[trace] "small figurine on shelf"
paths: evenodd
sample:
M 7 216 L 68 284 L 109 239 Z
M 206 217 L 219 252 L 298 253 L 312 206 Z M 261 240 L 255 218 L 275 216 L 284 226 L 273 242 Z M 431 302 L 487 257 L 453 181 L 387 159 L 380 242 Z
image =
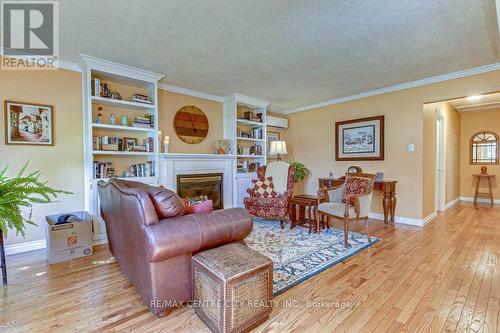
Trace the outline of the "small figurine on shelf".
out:
M 116 123 L 116 116 L 112 113 L 111 112 L 109 119 L 110 125 L 115 125 Z
M 102 122 L 102 113 L 98 113 L 95 121 L 96 124 L 101 124 Z
M 214 145 L 214 149 L 216 154 L 229 154 L 231 150 L 230 140 L 217 140 Z
M 128 116 L 126 115 L 122 115 L 121 118 L 120 122 L 122 126 L 129 126 L 128 120 Z

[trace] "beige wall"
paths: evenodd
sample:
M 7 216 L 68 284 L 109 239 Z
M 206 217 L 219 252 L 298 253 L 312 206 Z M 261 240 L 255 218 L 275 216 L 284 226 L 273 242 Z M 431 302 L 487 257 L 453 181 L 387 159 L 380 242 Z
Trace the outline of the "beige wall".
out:
M 424 122 L 423 137 L 425 149 L 423 153 L 423 190 L 424 194 L 423 203 L 423 216 L 427 216 L 431 214 L 436 210 L 435 203 L 436 137 L 436 113 L 438 112 L 443 116 L 445 124 L 445 151 L 446 198 L 447 204 L 460 196 L 460 125 L 461 121 L 460 114 L 446 102 L 427 103 L 423 107 L 423 116 Z
M 171 92 L 165 90 L 159 89 L 158 94 L 159 118 L 159 128 L 163 136 L 168 135 L 170 138 L 170 144 L 169 151 L 173 153 L 214 153 L 213 146 L 216 140 L 223 140 L 223 103 Z M 204 141 L 198 144 L 188 144 L 179 139 L 175 133 L 173 122 L 176 113 L 182 106 L 193 105 L 201 109 L 206 115 L 209 121 L 209 131 L 207 136 Z
M 14 232 L 9 233 L 6 244 L 12 244 L 27 241 L 45 239 L 45 215 L 84 209 L 84 176 L 83 153 L 83 127 L 81 73 L 64 70 L 44 71 L 8 71 L 0 70 L 0 101 L 4 109 L 4 100 L 45 104 L 54 106 L 54 122 L 55 146 L 35 146 L 5 145 L 5 127 L 3 114 L 0 121 L 0 162 L 2 166 L 8 163 L 10 167 L 9 175 L 13 175 L 26 161 L 30 160 L 29 170 L 41 170 L 43 180 L 48 180 L 48 185 L 73 192 L 73 195 L 62 195 L 57 203 L 35 206 L 33 219 L 39 226 L 28 226 L 26 238 L 16 236 Z
M 290 153 L 295 159 L 306 164 L 314 174 L 307 182 L 304 189 L 308 193 L 315 193 L 317 186 L 317 177 L 327 176 L 330 170 L 337 175 L 343 174 L 349 165 L 359 165 L 367 172 L 383 171 L 386 179 L 394 179 L 398 181 L 397 193 L 398 201 L 396 215 L 413 218 L 422 218 L 426 216 L 423 209 L 423 199 L 430 194 L 428 188 L 424 194 L 424 173 L 423 162 L 428 149 L 434 149 L 426 140 L 424 148 L 423 114 L 422 109 L 425 103 L 500 90 L 500 71 L 487 73 L 443 82 L 330 106 L 313 110 L 291 114 L 289 131 Z M 385 114 L 386 131 L 385 136 L 385 161 L 338 162 L 334 161 L 334 126 L 336 121 L 366 117 Z M 378 193 L 372 204 L 373 211 L 382 212 Z M 415 144 L 415 152 L 408 152 L 407 147 L 410 143 Z
M 460 142 L 461 154 L 461 169 L 460 173 L 461 175 L 460 190 L 461 196 L 469 197 L 473 197 L 474 193 L 474 186 L 472 174 L 480 172 L 481 165 L 470 165 L 470 139 L 475 133 L 486 130 L 495 132 L 498 135 L 500 135 L 500 109 L 495 109 L 495 110 L 480 112 L 465 112 L 461 113 L 461 138 Z M 496 175 L 496 177 L 500 177 L 500 165 L 487 165 L 488 173 Z M 499 181 L 498 178 L 494 180 L 493 193 L 495 199 L 500 199 L 500 190 L 497 185 Z M 481 183 L 480 192 L 487 192 L 487 188 L 485 183 Z

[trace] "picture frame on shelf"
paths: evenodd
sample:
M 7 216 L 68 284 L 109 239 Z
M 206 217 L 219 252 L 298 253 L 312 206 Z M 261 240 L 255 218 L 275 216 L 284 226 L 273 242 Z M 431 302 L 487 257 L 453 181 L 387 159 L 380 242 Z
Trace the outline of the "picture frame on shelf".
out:
M 54 146 L 54 107 L 49 105 L 34 103 L 18 102 L 5 100 L 4 104 L 5 124 L 5 144 L 12 145 L 29 145 L 50 146 Z
M 131 151 L 138 143 L 137 138 L 125 137 L 123 137 L 123 144 L 122 151 Z
M 337 122 L 335 124 L 335 155 L 336 161 L 349 161 L 372 160 L 384 160 L 384 124 L 385 116 L 376 116 L 374 117 L 363 118 Z

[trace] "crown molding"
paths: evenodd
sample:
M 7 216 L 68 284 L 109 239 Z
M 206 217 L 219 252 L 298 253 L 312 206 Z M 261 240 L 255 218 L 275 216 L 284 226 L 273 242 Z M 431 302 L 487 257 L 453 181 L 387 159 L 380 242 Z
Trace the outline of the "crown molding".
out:
M 78 65 L 78 64 L 61 60 L 59 60 L 58 63 L 57 67 L 61 69 L 63 69 L 78 72 L 82 72 L 81 68 Z
M 248 106 L 267 107 L 270 103 L 270 102 L 259 99 L 244 95 L 236 93 L 231 96 L 239 103 L 244 104 L 250 105 Z
M 138 80 L 149 82 L 157 82 L 164 77 L 164 75 L 150 71 L 136 68 L 131 66 L 121 64 L 111 61 L 87 55 L 81 53 L 79 54 L 83 61 L 85 65 L 95 70 L 101 71 L 118 75 L 124 76 Z
M 223 103 L 224 101 L 224 97 L 211 94 L 198 91 L 180 87 L 160 82 L 158 85 L 158 88 L 164 90 L 171 92 L 177 93 L 194 97 L 210 100 Z
M 273 111 L 284 114 L 290 114 L 315 109 L 365 98 L 369 97 L 398 91 L 427 85 L 454 79 L 466 77 L 493 71 L 500 70 L 500 62 L 460 71 L 444 74 L 423 79 L 400 84 L 361 93 L 313 104 L 280 112 L 278 111 Z

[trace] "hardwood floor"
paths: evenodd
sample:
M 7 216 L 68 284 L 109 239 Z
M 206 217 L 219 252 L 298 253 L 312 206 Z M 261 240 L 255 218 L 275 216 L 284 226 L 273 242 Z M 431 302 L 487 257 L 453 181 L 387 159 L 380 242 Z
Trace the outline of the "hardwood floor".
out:
M 440 215 L 423 229 L 404 225 L 385 227 L 381 221 L 371 221 L 372 234 L 381 237 L 382 241 L 341 263 L 311 278 L 276 298 L 278 303 L 269 321 L 257 328 L 255 332 L 351 332 L 364 331 L 387 332 L 407 331 L 436 332 L 500 332 L 500 266 L 497 262 L 500 255 L 500 207 L 488 208 L 482 205 L 475 209 L 470 205 L 460 204 Z M 125 278 L 105 246 L 98 246 L 93 257 L 48 266 L 42 250 L 7 257 L 10 285 L 1 289 L 0 318 L 0 332 L 87 332 L 91 331 L 188 332 L 209 332 L 191 309 L 186 307 L 175 310 L 166 318 L 155 318 L 143 304 L 135 290 Z M 364 230 L 360 223 L 355 229 Z

